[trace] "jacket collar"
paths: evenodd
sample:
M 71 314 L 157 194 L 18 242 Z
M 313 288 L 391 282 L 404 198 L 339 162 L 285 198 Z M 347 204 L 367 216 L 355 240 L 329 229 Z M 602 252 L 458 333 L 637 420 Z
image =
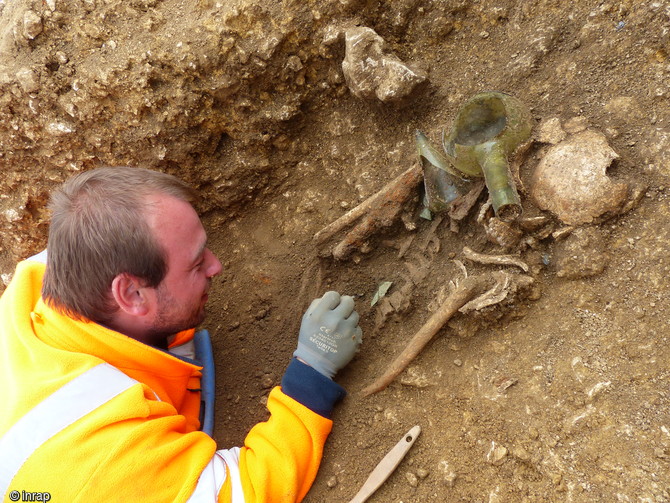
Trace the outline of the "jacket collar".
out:
M 201 367 L 178 358 L 164 351 L 145 344 L 125 335 L 88 320 L 84 321 L 76 320 L 51 308 L 40 297 L 32 314 L 34 331 L 36 336 L 45 343 L 55 348 L 70 352 L 91 355 L 112 365 L 130 377 L 150 387 L 162 401 L 168 401 L 179 410 L 183 401 L 191 377 L 200 377 Z

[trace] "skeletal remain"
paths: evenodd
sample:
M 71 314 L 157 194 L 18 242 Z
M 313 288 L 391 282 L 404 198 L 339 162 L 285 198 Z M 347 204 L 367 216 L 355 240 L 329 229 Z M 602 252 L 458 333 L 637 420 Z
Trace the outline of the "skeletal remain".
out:
M 383 204 L 392 194 L 398 190 L 399 186 L 403 186 L 409 182 L 418 185 L 421 179 L 422 172 L 419 163 L 414 165 L 390 182 L 379 191 L 351 210 L 315 234 L 313 240 L 317 243 L 322 243 L 341 230 L 347 227 L 360 217 Z
M 532 277 L 521 275 L 514 275 L 500 271 L 488 275 L 470 276 L 461 280 L 447 298 L 437 310 L 412 338 L 401 353 L 387 368 L 383 375 L 362 391 L 362 395 L 366 396 L 385 389 L 407 366 L 423 349 L 441 329 L 452 316 L 469 303 L 480 296 L 484 297 L 481 302 L 482 307 L 493 305 L 496 298 L 503 300 L 511 293 L 515 293 L 521 288 L 531 285 L 533 281 Z
M 476 252 L 466 246 L 463 249 L 463 255 L 468 259 L 474 262 L 485 264 L 508 265 L 515 266 L 520 268 L 527 273 L 529 272 L 529 266 L 515 255 L 489 255 Z
M 466 304 L 459 309 L 460 312 L 465 314 L 474 311 L 478 311 L 487 307 L 499 304 L 509 297 L 513 296 L 519 289 L 523 289 L 529 287 L 533 283 L 533 279 L 529 276 L 521 275 L 514 275 L 501 271 L 495 273 L 498 279 L 495 285 L 486 292 Z

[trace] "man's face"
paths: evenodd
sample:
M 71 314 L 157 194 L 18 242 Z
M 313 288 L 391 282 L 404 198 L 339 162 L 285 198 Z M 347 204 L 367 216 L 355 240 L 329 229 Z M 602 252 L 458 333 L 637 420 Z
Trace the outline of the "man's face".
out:
M 155 291 L 155 315 L 151 333 L 155 336 L 167 336 L 199 325 L 205 319 L 205 306 L 212 277 L 218 275 L 222 268 L 220 261 L 206 246 L 207 237 L 204 229 L 194 209 L 188 203 L 167 195 L 158 195 L 150 197 L 151 209 L 148 221 L 158 241 L 167 254 L 167 274 Z

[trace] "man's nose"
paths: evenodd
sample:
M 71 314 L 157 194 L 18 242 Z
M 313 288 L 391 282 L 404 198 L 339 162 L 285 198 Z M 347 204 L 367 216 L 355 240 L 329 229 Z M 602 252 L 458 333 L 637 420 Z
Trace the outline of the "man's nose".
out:
M 210 256 L 210 262 L 207 269 L 206 274 L 208 278 L 216 276 L 220 274 L 222 270 L 222 265 L 218 258 L 208 248 L 207 251 Z

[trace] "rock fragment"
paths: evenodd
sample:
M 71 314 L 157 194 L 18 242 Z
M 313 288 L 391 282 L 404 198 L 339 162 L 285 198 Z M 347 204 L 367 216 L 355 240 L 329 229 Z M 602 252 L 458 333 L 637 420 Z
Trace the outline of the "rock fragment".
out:
M 511 453 L 513 457 L 523 462 L 529 462 L 531 459 L 531 455 L 524 448 L 520 446 L 517 446 L 513 448 Z
M 418 388 L 425 388 L 436 384 L 435 380 L 430 378 L 424 373 L 419 370 L 415 367 L 409 367 L 403 375 L 400 380 L 401 384 Z
M 0 279 L 5 287 L 9 285 L 13 276 L 13 274 L 11 273 L 4 273 L 0 274 Z
M 405 64 L 398 58 L 386 50 L 384 40 L 372 29 L 365 27 L 356 27 L 345 31 L 345 57 L 342 64 L 342 68 L 348 87 L 355 96 L 365 99 L 378 99 L 384 102 L 398 102 L 410 95 L 416 88 L 426 80 L 425 73 L 409 64 Z
M 4 216 L 9 223 L 12 223 L 17 222 L 21 220 L 21 213 L 15 209 L 13 208 L 9 208 L 3 212 Z
M 557 36 L 558 31 L 555 26 L 546 25 L 540 24 L 532 35 L 523 44 L 524 49 L 519 53 L 514 53 L 513 60 L 509 66 L 509 71 L 519 78 L 529 75 L 535 69 L 541 66 L 542 61 L 555 47 L 554 42 Z
M 405 476 L 410 486 L 416 488 L 418 485 L 418 478 L 415 473 L 410 472 L 406 472 Z
M 589 127 L 588 118 L 581 116 L 576 116 L 569 119 L 564 123 L 563 127 L 565 131 L 569 134 L 573 134 L 581 132 L 585 130 Z
M 546 143 L 556 145 L 565 139 L 567 135 L 561 126 L 560 119 L 556 117 L 541 121 L 543 122 L 539 124 L 537 136 L 537 140 L 542 143 Z
M 619 213 L 628 199 L 629 187 L 628 183 L 615 183 L 607 176 L 606 171 L 614 159 L 618 158 L 618 154 L 610 147 L 604 135 L 596 131 L 587 129 L 571 136 L 557 144 L 549 148 L 533 173 L 530 190 L 531 194 L 541 209 L 548 210 L 557 215 L 560 220 L 569 225 L 579 225 L 593 222 L 601 217 Z
M 456 472 L 452 470 L 448 461 L 446 460 L 441 460 L 438 464 L 438 472 L 440 472 L 443 478 L 444 483 L 449 487 L 453 487 L 456 480 L 458 476 Z
M 416 472 L 416 476 L 420 479 L 422 480 L 428 477 L 428 476 L 430 472 L 424 468 L 418 468 Z
M 492 442 L 491 447 L 489 451 L 486 456 L 486 461 L 495 466 L 499 466 L 503 464 L 506 460 L 508 454 L 508 450 L 506 447 L 498 445 L 494 442 Z
M 64 64 L 68 63 L 69 59 L 67 55 L 62 51 L 57 51 L 55 54 L 56 59 L 59 64 Z
M 64 136 L 74 132 L 75 131 L 74 127 L 70 124 L 63 122 L 51 122 L 46 125 L 45 130 L 50 134 L 54 136 Z
M 606 235 L 599 229 L 595 227 L 577 228 L 565 239 L 557 243 L 555 253 L 556 258 L 557 276 L 572 279 L 579 279 L 594 276 L 603 272 L 610 260 L 607 248 L 608 241 Z
M 23 34 L 26 39 L 33 40 L 41 33 L 43 29 L 42 19 L 36 12 L 29 10 L 25 12 L 23 20 Z
M 27 93 L 33 93 L 39 91 L 39 81 L 37 76 L 34 71 L 27 67 L 23 67 L 16 72 L 16 78 L 22 90 Z

